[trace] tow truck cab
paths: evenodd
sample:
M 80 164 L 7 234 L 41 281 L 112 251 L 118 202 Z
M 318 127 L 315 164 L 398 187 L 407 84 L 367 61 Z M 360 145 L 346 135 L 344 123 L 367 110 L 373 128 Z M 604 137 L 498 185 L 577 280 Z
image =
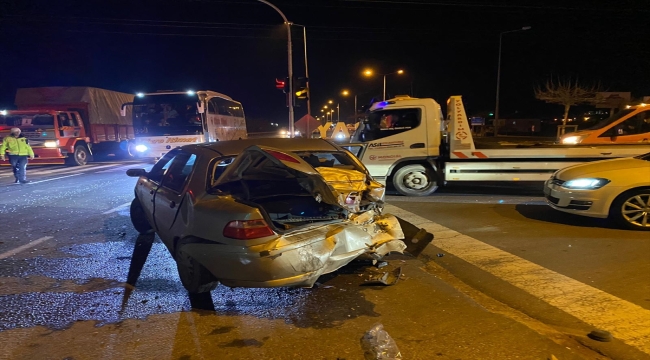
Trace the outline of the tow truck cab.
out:
M 440 105 L 432 99 L 426 98 L 422 99 L 405 96 L 399 96 L 393 99 L 376 103 L 370 108 L 368 116 L 358 127 L 351 140 L 352 143 L 364 143 L 363 149 L 356 153 L 376 180 L 385 183 L 392 183 L 399 192 L 406 195 L 427 195 L 436 191 L 441 177 L 439 173 L 441 171 L 438 160 L 444 151 L 441 147 L 443 134 L 443 117 Z

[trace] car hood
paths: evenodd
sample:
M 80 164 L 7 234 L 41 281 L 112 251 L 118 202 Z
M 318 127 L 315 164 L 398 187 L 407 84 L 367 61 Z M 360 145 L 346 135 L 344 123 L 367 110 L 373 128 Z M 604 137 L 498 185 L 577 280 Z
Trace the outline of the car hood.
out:
M 382 206 L 385 193 L 385 187 L 371 178 L 368 173 L 356 170 L 331 167 L 313 167 L 299 156 L 292 152 L 270 147 L 260 146 L 251 146 L 243 151 L 226 169 L 216 182 L 215 187 L 223 189 L 226 184 L 242 180 L 249 176 L 258 176 L 266 174 L 277 176 L 279 171 L 284 171 L 286 175 L 295 177 L 300 185 L 312 195 L 317 201 L 340 207 L 347 210 L 351 213 L 360 213 L 362 205 L 372 203 Z
M 555 175 L 556 178 L 565 181 L 604 172 L 639 169 L 650 169 L 650 161 L 633 158 L 619 158 L 592 162 L 584 164 L 574 165 L 558 171 Z

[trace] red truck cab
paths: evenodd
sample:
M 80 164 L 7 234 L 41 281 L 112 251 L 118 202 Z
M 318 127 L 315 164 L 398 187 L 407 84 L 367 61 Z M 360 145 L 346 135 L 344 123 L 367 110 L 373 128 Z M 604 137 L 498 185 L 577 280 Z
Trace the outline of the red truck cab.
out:
M 87 151 L 82 151 L 81 155 L 75 153 L 75 145 L 81 141 L 88 142 L 86 131 L 82 120 L 78 112 L 72 111 L 37 110 L 7 110 L 5 115 L 0 115 L 0 138 L 8 136 L 12 127 L 20 128 L 22 133 L 27 139 L 35 154 L 35 159 L 29 162 L 35 164 L 62 164 L 74 162 L 73 156 L 80 156 L 83 163 L 87 162 L 89 155 Z M 8 161 L 0 164 L 7 165 Z

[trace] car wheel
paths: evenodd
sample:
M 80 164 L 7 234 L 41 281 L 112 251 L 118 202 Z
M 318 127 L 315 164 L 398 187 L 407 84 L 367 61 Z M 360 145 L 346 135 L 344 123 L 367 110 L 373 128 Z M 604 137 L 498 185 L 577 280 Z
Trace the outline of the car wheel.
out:
M 614 201 L 610 209 L 610 217 L 623 227 L 630 229 L 650 231 L 650 189 L 636 189 L 624 193 L 618 196 Z
M 83 145 L 77 145 L 75 148 L 73 153 L 71 154 L 72 156 L 67 159 L 69 165 L 78 166 L 83 166 L 87 164 L 90 158 L 90 154 L 87 148 Z
M 154 231 L 148 220 L 144 212 L 144 210 L 139 200 L 136 197 L 132 202 L 130 208 L 130 218 L 133 225 L 136 230 L 141 234 L 146 234 Z
M 432 169 L 421 165 L 407 165 L 397 170 L 393 176 L 393 184 L 396 190 L 401 194 L 407 196 L 426 196 L 435 192 L 438 187 L 436 175 Z
M 204 293 L 212 291 L 218 286 L 219 282 L 206 268 L 188 254 L 183 251 L 183 243 L 179 242 L 176 247 L 175 258 L 180 279 L 183 286 L 190 293 Z

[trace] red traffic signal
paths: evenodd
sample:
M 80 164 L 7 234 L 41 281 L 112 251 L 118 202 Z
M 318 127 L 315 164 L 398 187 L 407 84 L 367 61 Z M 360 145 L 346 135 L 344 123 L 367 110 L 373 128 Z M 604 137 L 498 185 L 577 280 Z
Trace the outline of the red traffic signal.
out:
M 286 92 L 287 86 L 287 82 L 283 79 L 284 80 L 280 80 L 276 78 L 276 88 L 282 90 Z

